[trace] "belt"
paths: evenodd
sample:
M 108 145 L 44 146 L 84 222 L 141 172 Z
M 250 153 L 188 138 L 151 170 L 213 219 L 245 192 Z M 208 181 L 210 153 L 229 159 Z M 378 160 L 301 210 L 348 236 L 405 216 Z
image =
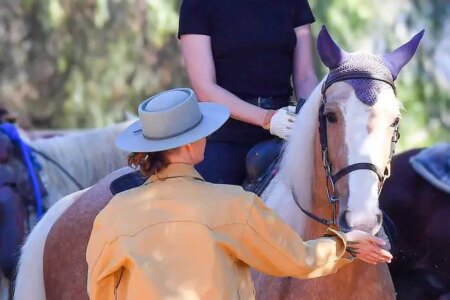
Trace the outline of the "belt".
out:
M 249 103 L 265 109 L 278 109 L 286 106 L 289 105 L 290 99 L 290 97 L 286 96 L 282 97 L 243 97 L 243 100 Z

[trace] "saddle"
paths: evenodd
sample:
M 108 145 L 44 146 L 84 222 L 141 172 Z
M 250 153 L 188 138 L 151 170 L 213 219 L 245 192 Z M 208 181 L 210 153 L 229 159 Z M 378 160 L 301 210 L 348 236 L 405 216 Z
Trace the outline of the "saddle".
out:
M 0 163 L 7 163 L 9 157 L 13 151 L 13 148 L 12 143 L 8 137 L 6 135 L 0 134 Z
M 414 156 L 410 158 L 410 163 L 414 170 L 433 186 L 447 193 L 450 193 L 450 143 L 441 142 L 434 145 L 433 147 L 423 150 Z
M 139 172 L 141 171 L 134 171 L 136 172 L 131 172 L 121 176 L 111 182 L 110 186 L 110 190 L 113 195 L 115 195 L 122 192 L 142 185 L 146 180 L 146 178 Z

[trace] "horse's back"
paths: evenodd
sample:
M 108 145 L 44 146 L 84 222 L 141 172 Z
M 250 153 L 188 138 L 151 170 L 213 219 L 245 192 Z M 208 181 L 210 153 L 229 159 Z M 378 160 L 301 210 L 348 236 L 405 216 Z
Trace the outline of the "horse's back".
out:
M 51 137 L 52 138 L 33 140 L 30 145 L 35 149 L 59 163 L 64 162 L 64 167 L 69 174 L 76 179 L 77 183 L 63 174 L 61 170 L 54 164 L 40 155 L 37 156 L 38 163 L 41 165 L 42 170 L 40 174 L 47 190 L 48 194 L 45 200 L 46 207 L 51 207 L 53 204 L 64 196 L 79 190 L 78 185 L 85 187 L 92 186 L 108 174 L 113 171 L 126 166 L 126 161 L 127 153 L 113 146 L 115 139 L 120 132 L 130 124 L 130 122 L 123 122 L 103 128 L 85 130 L 64 135 Z M 91 147 L 94 142 L 97 147 Z
M 53 226 L 48 236 L 45 246 L 43 261 L 44 261 L 44 275 L 45 289 L 47 300 L 84 299 L 88 300 L 86 281 L 88 268 L 85 257 L 87 246 L 94 220 L 99 212 L 108 204 L 112 197 L 109 186 L 112 181 L 123 174 L 130 172 L 130 168 L 122 168 L 106 177 L 92 187 L 69 208 L 64 213 Z

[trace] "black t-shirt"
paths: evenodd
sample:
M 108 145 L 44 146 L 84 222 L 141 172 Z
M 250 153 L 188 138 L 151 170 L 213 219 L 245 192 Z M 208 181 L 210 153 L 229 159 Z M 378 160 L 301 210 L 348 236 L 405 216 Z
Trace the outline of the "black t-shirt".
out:
M 288 97 L 292 95 L 291 78 L 293 67 L 293 56 L 297 41 L 294 28 L 314 22 L 314 18 L 307 0 L 183 0 L 180 11 L 179 36 L 186 34 L 198 34 L 210 36 L 217 84 L 243 99 L 253 97 Z M 252 136 L 260 132 L 269 137 L 266 132 L 254 128 L 247 133 L 245 138 L 261 140 L 265 138 Z M 244 126 L 235 120 L 234 130 L 243 131 L 251 125 Z M 243 139 L 235 137 L 230 139 L 239 140 Z M 228 121 L 225 127 L 230 126 Z
M 212 51 L 215 65 L 217 84 L 229 91 L 238 95 L 259 96 L 290 96 L 292 92 L 290 80 L 293 66 L 293 52 L 296 45 L 296 39 L 294 28 L 314 22 L 314 18 L 307 0 L 183 0 L 180 13 L 179 35 L 188 34 L 199 34 L 211 36 Z

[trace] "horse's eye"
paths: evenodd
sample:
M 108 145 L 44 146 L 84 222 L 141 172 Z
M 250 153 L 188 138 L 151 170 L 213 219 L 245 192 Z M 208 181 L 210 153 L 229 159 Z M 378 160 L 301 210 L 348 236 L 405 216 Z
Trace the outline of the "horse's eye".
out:
M 326 114 L 326 118 L 329 123 L 337 123 L 337 117 L 335 113 L 331 112 L 330 112 Z
M 399 123 L 400 119 L 400 118 L 397 117 L 391 125 L 391 127 L 397 127 Z

